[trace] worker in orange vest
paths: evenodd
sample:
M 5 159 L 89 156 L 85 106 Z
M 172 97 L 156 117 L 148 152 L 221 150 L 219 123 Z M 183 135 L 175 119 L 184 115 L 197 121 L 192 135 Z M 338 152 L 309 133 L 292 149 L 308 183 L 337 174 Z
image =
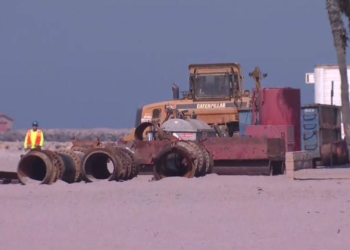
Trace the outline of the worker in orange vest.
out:
M 28 130 L 25 138 L 24 145 L 24 149 L 27 150 L 38 148 L 39 150 L 43 146 L 44 140 L 44 135 L 42 131 L 43 130 L 38 129 L 38 122 L 36 121 L 35 120 L 32 124 L 32 129 Z

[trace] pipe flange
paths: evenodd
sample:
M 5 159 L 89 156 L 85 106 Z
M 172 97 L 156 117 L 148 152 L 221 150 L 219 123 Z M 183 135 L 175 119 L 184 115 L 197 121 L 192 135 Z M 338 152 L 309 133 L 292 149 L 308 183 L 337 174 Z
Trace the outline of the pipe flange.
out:
M 121 168 L 122 168 L 121 174 L 120 178 L 123 180 L 128 180 L 131 172 L 131 159 L 128 154 L 123 151 L 122 148 L 114 147 L 113 146 L 113 151 L 116 156 L 121 160 L 122 164 Z
M 56 171 L 56 174 L 52 177 L 54 178 L 52 181 L 52 182 L 56 182 L 57 180 L 62 178 L 64 170 L 64 165 L 63 161 L 59 155 L 55 152 L 50 150 L 42 150 L 42 152 L 48 155 L 52 160 L 53 165 Z
M 204 167 L 202 173 L 203 176 L 211 172 L 211 169 L 213 164 L 213 160 L 211 154 L 205 147 L 203 144 L 196 144 L 201 148 L 204 158 Z
M 57 175 L 57 179 L 61 179 L 63 175 L 64 171 L 64 163 L 60 156 L 55 152 L 52 152 L 53 159 L 55 160 L 54 165 L 57 169 L 58 170 Z
M 155 180 L 159 180 L 168 177 L 164 174 L 163 170 L 164 170 L 162 165 L 165 158 L 167 154 L 177 153 L 181 154 L 186 160 L 187 161 L 186 172 L 182 176 L 187 178 L 191 178 L 194 177 L 197 171 L 198 160 L 196 159 L 193 160 L 192 157 L 195 153 L 193 149 L 187 142 L 188 141 L 179 141 L 176 143 L 176 147 L 174 147 L 170 144 L 164 147 L 158 155 L 158 156 L 154 158 L 153 167 L 153 172 Z
M 201 149 L 195 142 L 189 141 L 183 141 L 178 144 L 185 145 L 183 146 L 188 148 L 187 149 L 190 153 L 193 158 L 194 156 L 193 160 L 196 166 L 196 172 L 195 176 L 197 176 L 201 175 L 203 167 L 204 162 L 204 158 L 203 153 Z
M 119 146 L 116 147 L 118 148 L 130 157 L 130 179 L 131 179 L 137 176 L 138 174 L 138 170 L 139 170 L 136 163 L 134 153 L 127 149 Z
M 61 149 L 56 150 L 57 153 L 61 153 L 69 155 L 73 160 L 75 164 L 75 171 L 74 182 L 75 182 L 79 179 L 81 172 L 80 166 L 81 162 L 80 158 L 79 158 L 75 152 L 71 149 L 59 148 Z

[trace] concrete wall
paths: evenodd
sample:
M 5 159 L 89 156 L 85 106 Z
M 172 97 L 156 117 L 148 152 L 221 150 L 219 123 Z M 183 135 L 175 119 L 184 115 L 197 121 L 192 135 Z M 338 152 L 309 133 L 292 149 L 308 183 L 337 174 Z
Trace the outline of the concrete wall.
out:
M 312 155 L 310 152 L 306 151 L 295 151 L 293 152 L 286 152 L 286 157 L 285 164 L 286 174 L 287 178 L 294 179 L 294 172 L 303 169 L 312 169 Z

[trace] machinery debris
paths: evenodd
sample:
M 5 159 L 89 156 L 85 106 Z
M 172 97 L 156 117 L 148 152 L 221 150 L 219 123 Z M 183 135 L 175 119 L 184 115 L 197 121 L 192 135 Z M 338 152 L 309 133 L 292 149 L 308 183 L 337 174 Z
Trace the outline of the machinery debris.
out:
M 54 151 L 46 150 L 31 150 L 26 154 L 22 156 L 18 164 L 17 171 L 19 181 L 23 184 L 26 184 L 35 181 L 39 182 L 42 184 L 51 184 L 62 178 L 65 174 L 64 172 L 66 168 L 62 159 L 60 155 Z
M 242 108 L 247 108 L 251 107 L 252 97 L 250 91 L 244 88 L 244 79 L 240 63 L 230 63 L 192 64 L 188 66 L 189 75 L 188 82 L 189 86 L 187 91 L 182 91 L 182 96 L 181 98 L 179 88 L 176 84 L 172 84 L 173 98 L 172 100 L 148 104 L 137 109 L 136 116 L 135 127 L 130 134 L 126 135 L 123 139 L 125 141 L 131 141 L 135 139 L 134 132 L 137 127 L 143 123 L 148 122 L 158 125 L 160 125 L 169 119 L 180 118 L 184 118 L 199 119 L 210 125 L 216 125 L 223 133 L 232 137 L 238 135 L 239 129 L 239 124 L 238 110 Z M 257 92 L 261 87 L 261 79 L 267 77 L 267 73 L 261 73 L 259 68 L 255 67 L 253 71 L 249 74 L 254 80 Z
M 87 182 L 92 182 L 95 180 L 99 180 L 104 179 L 110 181 L 122 181 L 129 180 L 138 175 L 139 169 L 135 160 L 134 153 L 129 149 L 123 147 L 117 146 L 112 146 L 108 145 L 103 147 L 92 147 L 86 150 L 85 154 L 81 162 L 82 178 Z M 108 169 L 108 161 L 109 159 L 112 166 L 112 170 Z
M 120 182 L 130 180 L 141 174 L 152 174 L 154 180 L 177 176 L 186 178 L 201 177 L 211 173 L 222 175 L 272 175 L 285 174 L 290 168 L 290 163 L 294 158 L 286 160 L 286 156 L 292 152 L 299 153 L 298 161 L 306 160 L 302 153 L 308 152 L 309 158 L 326 164 L 337 165 L 349 163 L 346 143 L 340 139 L 340 115 L 334 119 L 332 113 L 340 113 L 340 107 L 321 105 L 300 106 L 300 89 L 290 88 L 261 88 L 260 79 L 267 77 L 257 67 L 248 75 L 255 80 L 255 86 L 252 90 L 252 95 L 243 89 L 240 65 L 236 63 L 227 64 L 200 64 L 190 65 L 189 92 L 185 92 L 180 100 L 178 87 L 173 85 L 173 101 L 146 105 L 137 111 L 136 123 L 132 133 L 120 141 L 102 143 L 98 137 L 93 140 L 79 140 L 73 137 L 71 149 L 45 150 L 33 150 L 22 156 L 18 164 L 17 176 L 20 183 L 25 184 L 32 180 L 45 184 L 54 184 L 58 179 L 69 183 L 82 182 L 94 182 L 101 180 Z M 8 182 L 15 179 L 12 173 L 0 173 L 0 179 Z M 297 167 L 313 165 L 300 163 Z
M 81 176 L 81 161 L 84 155 L 84 153 L 73 149 L 69 149 L 61 148 L 57 150 L 56 151 L 56 152 L 61 158 L 63 162 L 64 167 L 64 171 L 61 179 L 67 183 L 71 183 L 79 181 Z
M 213 166 L 212 155 L 201 145 L 194 142 L 188 141 L 175 141 L 177 142 L 172 142 L 166 146 L 164 148 L 157 156 L 153 158 L 153 169 L 155 180 L 159 180 L 166 177 L 171 177 L 178 176 L 190 178 L 195 177 L 203 176 L 211 172 Z

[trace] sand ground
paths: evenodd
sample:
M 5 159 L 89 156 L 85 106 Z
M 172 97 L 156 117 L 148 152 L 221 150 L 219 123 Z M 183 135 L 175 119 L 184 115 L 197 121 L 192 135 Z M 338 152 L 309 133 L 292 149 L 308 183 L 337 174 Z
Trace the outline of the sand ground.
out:
M 50 186 L 33 184 L 24 186 L 20 185 L 0 185 L 0 250 L 7 250 L 53 250 L 128 249 L 173 250 L 186 249 L 190 250 L 237 249 L 273 250 L 350 249 L 350 180 L 295 181 L 287 180 L 284 176 L 270 177 L 220 176 L 213 174 L 202 178 L 187 179 L 181 178 L 170 178 L 155 182 L 148 182 L 151 176 L 139 176 L 133 180 L 121 183 L 102 181 L 87 184 L 83 183 L 67 184 L 60 181 Z M 0 154 L 0 170 L 15 170 L 21 151 L 2 150 Z

